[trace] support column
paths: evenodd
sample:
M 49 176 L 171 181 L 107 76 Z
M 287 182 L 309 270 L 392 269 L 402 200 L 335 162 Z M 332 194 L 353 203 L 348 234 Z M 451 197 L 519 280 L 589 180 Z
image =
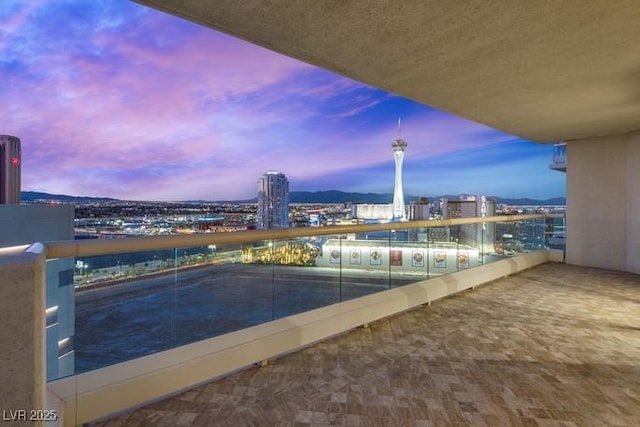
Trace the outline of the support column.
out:
M 45 374 L 45 283 L 44 259 L 36 254 L 26 253 L 21 255 L 0 257 L 0 329 L 0 341 L 1 345 L 0 356 L 0 385 L 1 419 L 14 426 L 41 425 L 39 422 L 29 421 L 30 410 L 45 410 L 46 383 Z
M 627 159 L 627 222 L 628 226 L 627 233 L 627 271 L 640 274 L 640 130 L 629 135 Z
M 640 221 L 637 217 L 640 210 L 640 134 L 636 133 L 569 141 L 567 147 L 567 252 L 566 263 L 640 273 L 639 247 L 640 233 Z

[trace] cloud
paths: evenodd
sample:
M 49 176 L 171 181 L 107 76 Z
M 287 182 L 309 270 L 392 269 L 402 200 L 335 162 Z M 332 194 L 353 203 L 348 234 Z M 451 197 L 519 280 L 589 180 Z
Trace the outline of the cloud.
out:
M 293 187 L 353 189 L 388 188 L 376 183 L 392 164 L 390 144 L 396 136 L 396 118 L 403 117 L 403 135 L 407 141 L 407 171 L 411 186 L 426 178 L 418 172 L 424 164 L 444 173 L 452 166 L 445 159 L 452 156 L 473 169 L 473 162 L 455 153 L 474 153 L 477 163 L 494 164 L 501 155 L 493 150 L 482 152 L 483 147 L 501 146 L 514 138 L 510 135 L 455 117 L 160 12 L 130 2 L 61 0 L 54 2 L 3 2 L 0 6 L 0 74 L 4 114 L 0 115 L 0 133 L 15 134 L 23 141 L 23 189 L 143 200 L 226 199 L 255 197 L 256 180 L 268 169 L 279 169 L 288 176 Z

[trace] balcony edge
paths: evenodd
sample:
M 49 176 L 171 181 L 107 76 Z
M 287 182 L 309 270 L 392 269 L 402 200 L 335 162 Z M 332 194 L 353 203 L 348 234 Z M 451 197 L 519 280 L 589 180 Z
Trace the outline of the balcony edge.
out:
M 64 426 L 79 425 L 114 415 L 178 393 L 269 359 L 293 352 L 361 326 L 405 311 L 550 261 L 549 250 L 540 250 L 466 270 L 309 311 L 180 347 L 48 383 L 50 406 L 56 406 L 61 413 Z

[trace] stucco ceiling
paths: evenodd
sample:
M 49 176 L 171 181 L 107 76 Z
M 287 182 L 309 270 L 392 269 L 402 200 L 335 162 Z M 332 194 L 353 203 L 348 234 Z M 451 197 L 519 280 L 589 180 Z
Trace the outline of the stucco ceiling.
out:
M 551 142 L 622 133 L 640 129 L 640 0 L 438 0 L 197 0 L 136 0 L 141 3 L 202 24 L 284 54 L 417 101 L 534 141 Z

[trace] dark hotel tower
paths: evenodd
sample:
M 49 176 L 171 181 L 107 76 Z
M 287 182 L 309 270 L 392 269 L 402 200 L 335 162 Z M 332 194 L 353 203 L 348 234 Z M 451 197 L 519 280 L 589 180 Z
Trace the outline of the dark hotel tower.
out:
M 20 204 L 21 198 L 21 160 L 20 139 L 16 137 L 7 135 L 0 135 L 0 204 Z

